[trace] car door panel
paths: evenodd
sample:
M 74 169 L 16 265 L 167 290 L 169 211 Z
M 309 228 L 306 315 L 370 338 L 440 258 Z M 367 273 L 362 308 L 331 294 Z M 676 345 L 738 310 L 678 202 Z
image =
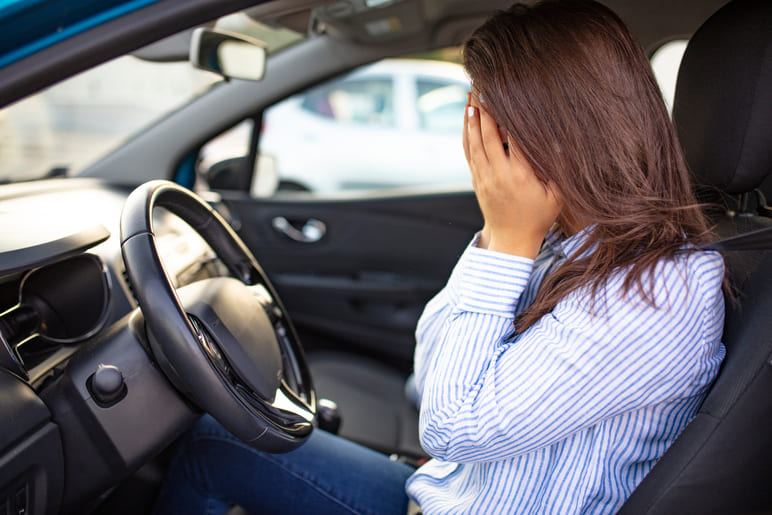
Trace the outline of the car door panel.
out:
M 268 199 L 253 199 L 239 193 L 224 193 L 223 198 L 238 226 L 240 234 L 268 274 L 291 315 L 305 346 L 310 349 L 343 348 L 393 362 L 407 367 L 411 363 L 415 325 L 424 305 L 444 284 L 458 257 L 483 222 L 473 191 L 429 194 L 388 195 L 320 200 L 305 194 Z M 298 228 L 311 219 L 322 221 L 326 230 L 318 241 L 309 243 L 295 241 L 273 227 L 273 219 L 283 217 Z

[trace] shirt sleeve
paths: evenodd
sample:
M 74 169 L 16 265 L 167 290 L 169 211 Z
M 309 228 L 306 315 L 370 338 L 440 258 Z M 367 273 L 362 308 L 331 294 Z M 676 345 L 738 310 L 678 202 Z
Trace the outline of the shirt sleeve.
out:
M 550 313 L 511 342 L 505 338 L 512 330 L 512 307 L 517 303 L 527 277 L 527 263 L 510 262 L 511 272 L 504 276 L 496 265 L 503 259 L 479 249 L 464 256 L 466 262 L 451 281 L 456 289 L 453 303 L 442 306 L 441 315 L 421 337 L 434 340 L 421 368 L 423 389 L 419 427 L 422 446 L 432 457 L 455 462 L 491 461 L 516 456 L 553 444 L 604 419 L 653 404 L 703 394 L 716 374 L 724 353 L 720 338 L 723 326 L 724 307 L 722 290 L 723 262 L 718 255 L 708 253 L 682 262 L 683 268 L 667 261 L 655 271 L 654 306 L 644 301 L 634 289 L 626 295 L 622 289 L 623 276 L 611 278 L 593 305 L 586 291 L 572 292 Z
M 446 285 L 426 306 L 418 322 L 416 332 L 416 348 L 414 354 L 414 369 L 416 393 L 421 398 L 428 367 L 433 366 L 434 354 L 443 344 L 453 326 L 452 321 L 459 309 L 480 312 L 480 316 L 471 316 L 469 322 L 470 326 L 492 331 L 495 325 L 502 337 L 514 331 L 514 316 L 516 305 L 527 283 L 533 268 L 533 260 L 476 248 L 477 235 L 472 241 L 455 266 Z M 491 316 L 496 319 L 492 326 Z M 492 347 L 496 342 L 490 341 Z

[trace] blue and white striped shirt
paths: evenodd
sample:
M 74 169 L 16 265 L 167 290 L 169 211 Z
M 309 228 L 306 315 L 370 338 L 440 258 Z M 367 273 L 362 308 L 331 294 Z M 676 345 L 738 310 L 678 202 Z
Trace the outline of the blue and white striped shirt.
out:
M 428 303 L 418 325 L 415 358 L 415 380 L 421 400 L 420 435 L 422 446 L 433 458 L 408 479 L 407 493 L 427 514 L 444 513 L 496 514 L 511 513 L 614 513 L 695 414 L 726 353 L 721 340 L 724 319 L 723 260 L 717 252 L 694 251 L 659 263 L 654 273 L 655 307 L 645 302 L 635 287 L 623 294 L 624 272 L 615 273 L 600 291 L 591 312 L 588 289 L 580 289 L 563 298 L 552 311 L 520 335 L 513 337 L 513 317 L 531 302 L 545 275 L 567 256 L 573 256 L 588 235 L 586 230 L 566 239 L 553 230 L 535 261 L 469 246 L 464 252 L 444 289 Z

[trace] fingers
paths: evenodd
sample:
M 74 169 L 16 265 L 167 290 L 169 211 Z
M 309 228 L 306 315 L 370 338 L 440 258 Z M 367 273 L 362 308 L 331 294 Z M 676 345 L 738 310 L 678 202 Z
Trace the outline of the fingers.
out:
M 492 116 L 483 109 L 467 104 L 464 119 L 464 130 L 462 141 L 466 159 L 473 166 L 472 160 L 478 160 L 478 164 L 490 164 L 495 167 L 506 166 L 509 154 L 502 141 L 501 133 L 498 126 Z
M 462 144 L 466 160 L 469 163 L 470 158 L 468 142 L 468 108 L 471 104 L 471 93 L 467 93 L 467 103 L 464 110 L 464 121 L 462 135 Z
M 485 153 L 491 164 L 495 167 L 506 166 L 507 155 L 502 142 L 501 135 L 497 124 L 493 117 L 484 110 L 480 109 L 479 114 L 481 138 Z
M 475 168 L 487 166 L 488 159 L 483 141 L 480 125 L 481 111 L 478 107 L 470 105 L 466 107 L 467 128 L 467 132 L 466 136 L 468 141 L 469 161 L 474 173 L 476 172 Z

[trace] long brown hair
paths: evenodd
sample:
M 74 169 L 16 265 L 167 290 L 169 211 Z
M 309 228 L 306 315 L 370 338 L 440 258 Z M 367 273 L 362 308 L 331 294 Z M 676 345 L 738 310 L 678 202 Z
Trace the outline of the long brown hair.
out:
M 654 267 L 660 259 L 671 257 L 688 243 L 699 245 L 710 238 L 706 220 L 694 197 L 685 160 L 644 50 L 621 19 L 605 6 L 590 0 L 546 0 L 533 6 L 517 5 L 497 13 L 476 30 L 463 46 L 464 65 L 473 83 L 473 92 L 484 98 L 484 106 L 519 147 L 541 181 L 552 183 L 563 200 L 563 212 L 592 224 L 589 237 L 574 256 L 593 250 L 584 257 L 567 260 L 545 279 L 531 305 L 516 318 L 516 332 L 521 333 L 554 308 L 560 299 L 580 287 L 589 286 L 594 300 L 598 290 L 614 271 L 625 269 L 624 291 L 629 292 L 634 285 L 646 300 L 653 302 L 651 287 Z

